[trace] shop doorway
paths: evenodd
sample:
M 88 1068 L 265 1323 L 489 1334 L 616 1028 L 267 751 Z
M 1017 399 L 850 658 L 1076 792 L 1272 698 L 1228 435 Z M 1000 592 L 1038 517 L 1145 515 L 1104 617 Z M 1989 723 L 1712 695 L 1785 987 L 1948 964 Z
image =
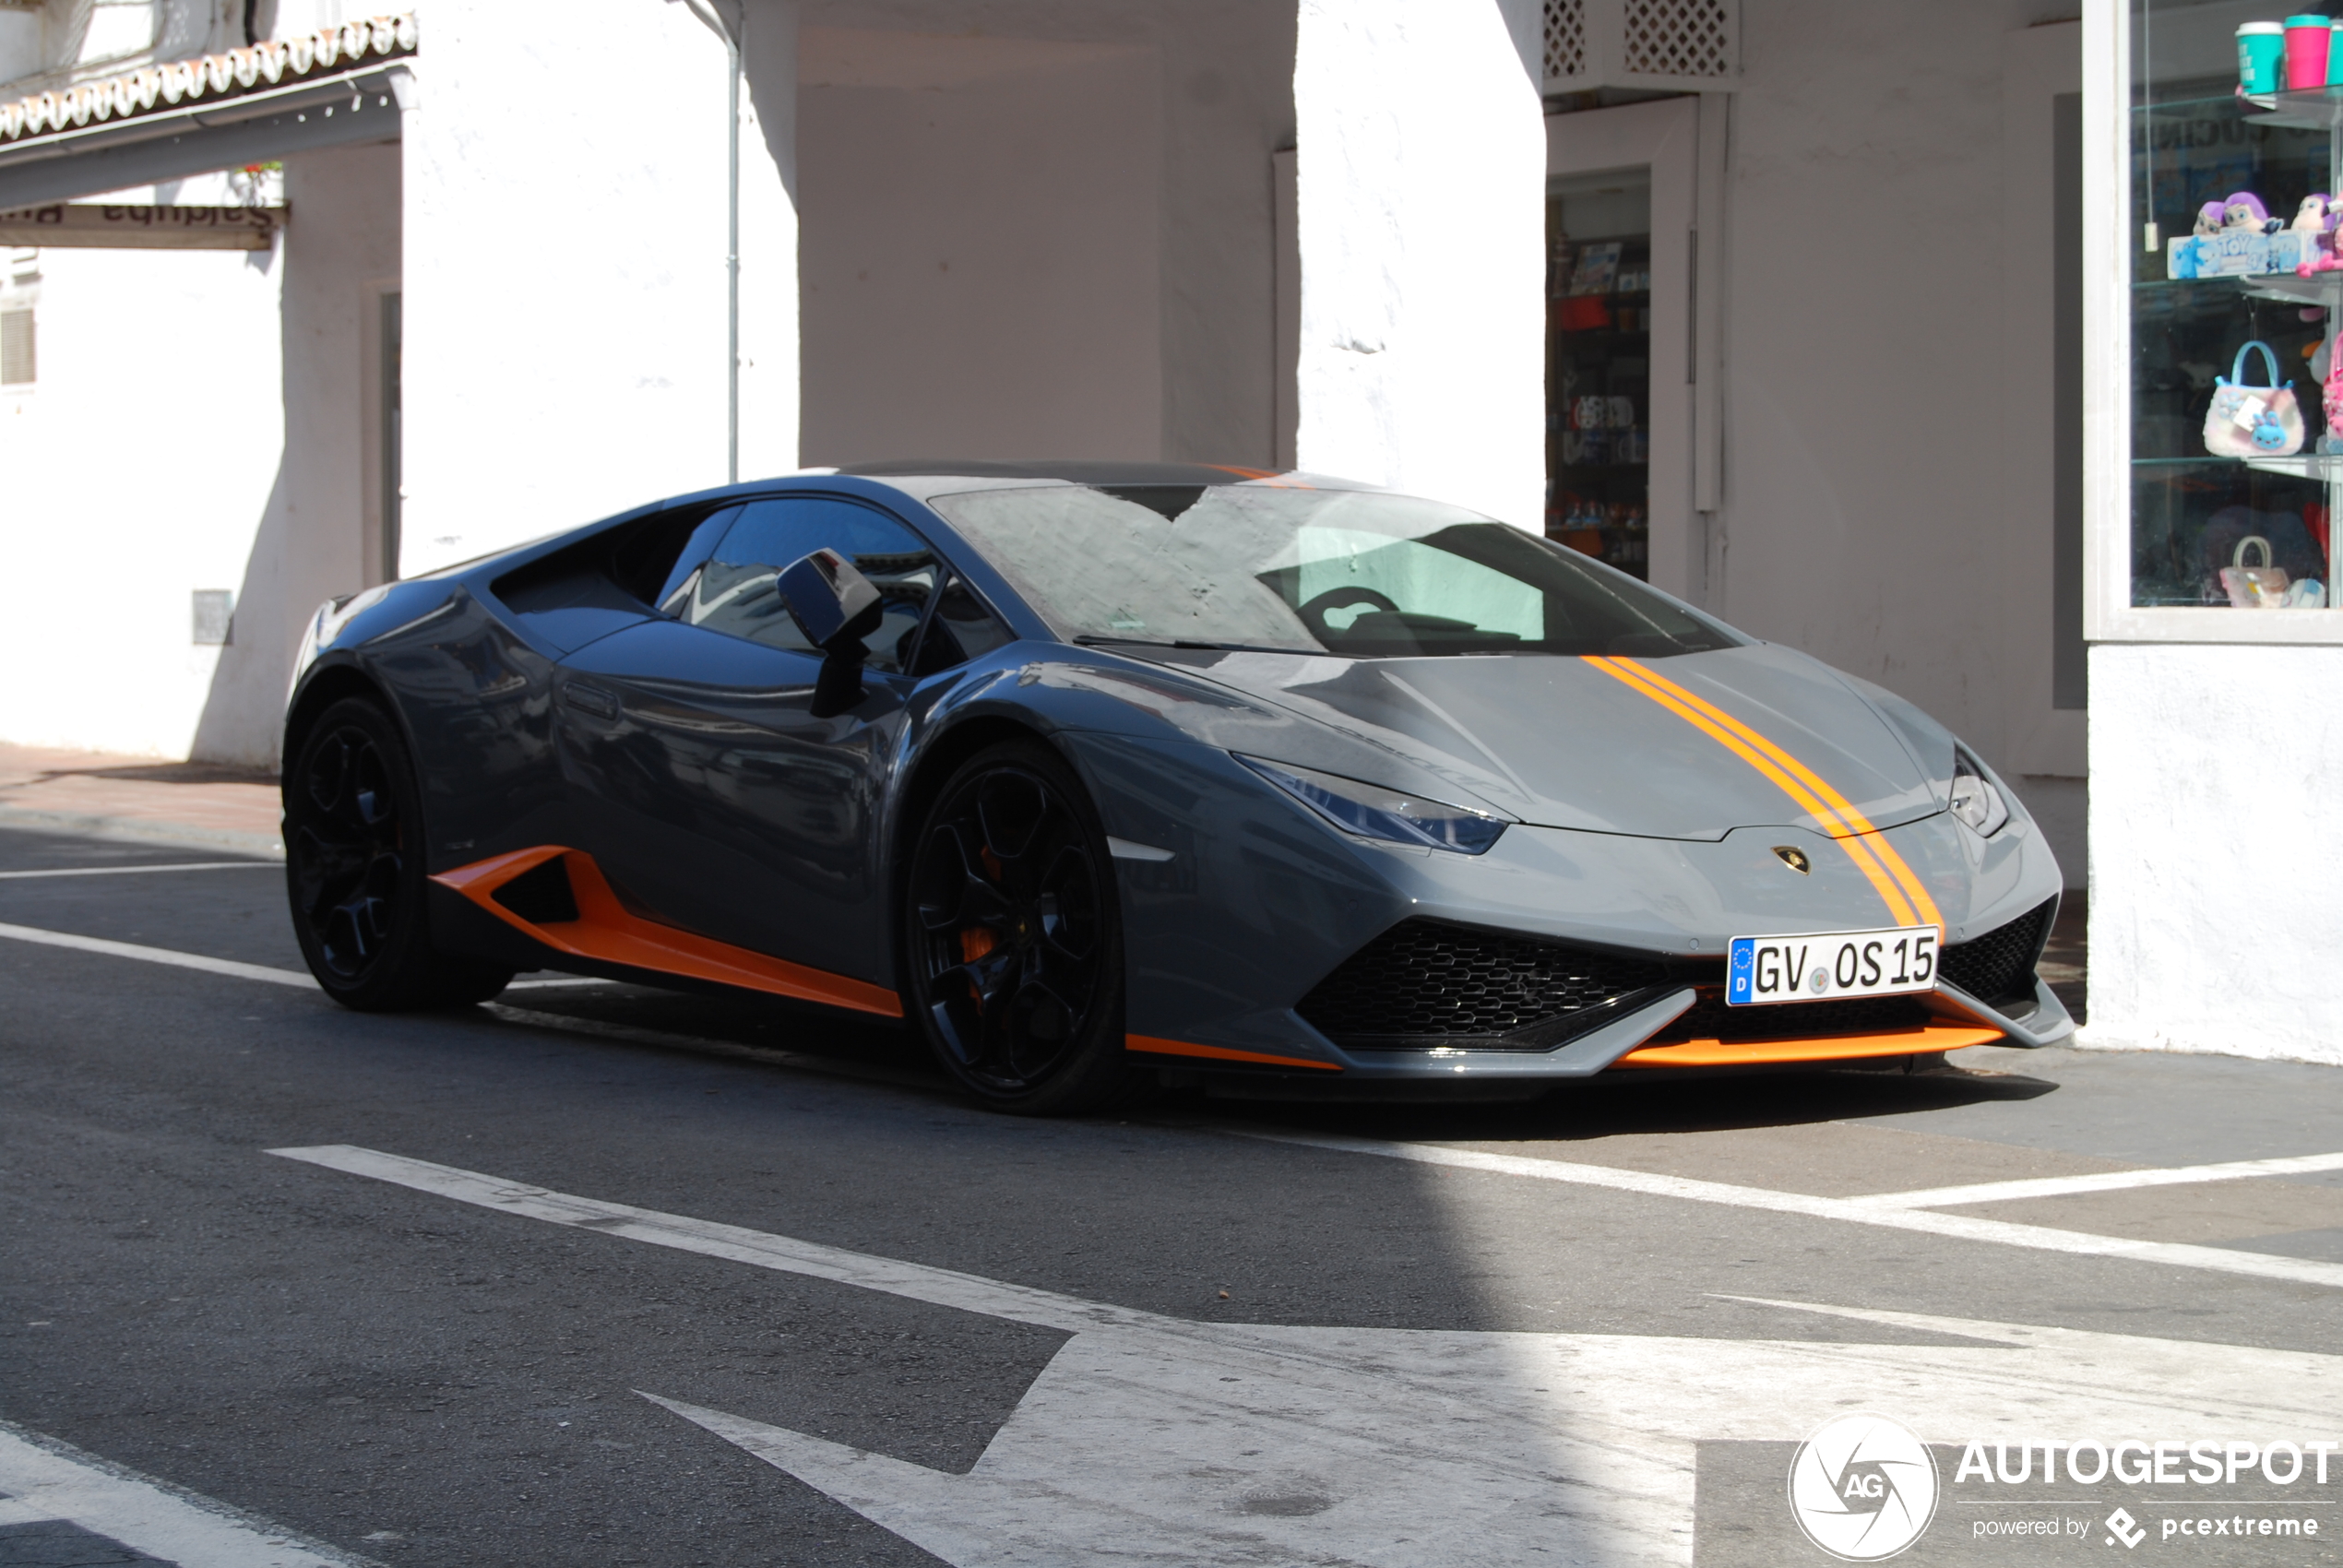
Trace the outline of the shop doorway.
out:
M 1548 536 L 1640 578 L 1649 578 L 1652 251 L 1650 182 L 1647 169 L 1552 178 L 1548 188 L 1547 530 Z
M 1697 101 L 1678 99 L 1552 116 L 1547 121 L 1546 536 L 1681 596 L 1695 597 L 1692 491 L 1692 252 Z

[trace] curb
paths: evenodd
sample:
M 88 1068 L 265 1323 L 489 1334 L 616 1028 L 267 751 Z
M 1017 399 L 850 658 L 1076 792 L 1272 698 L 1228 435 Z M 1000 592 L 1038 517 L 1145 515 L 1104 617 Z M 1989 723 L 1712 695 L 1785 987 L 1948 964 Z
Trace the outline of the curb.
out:
M 214 849 L 226 849 L 272 859 L 283 858 L 281 836 L 140 818 L 43 811 L 0 804 L 0 827 Z

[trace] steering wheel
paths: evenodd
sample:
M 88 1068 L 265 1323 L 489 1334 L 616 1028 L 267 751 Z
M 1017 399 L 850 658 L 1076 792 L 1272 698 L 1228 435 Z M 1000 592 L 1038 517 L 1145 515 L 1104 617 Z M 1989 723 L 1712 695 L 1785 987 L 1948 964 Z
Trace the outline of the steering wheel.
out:
M 1397 613 L 1399 608 L 1395 601 L 1381 592 L 1361 586 L 1341 586 L 1321 592 L 1299 606 L 1297 612 L 1310 630 L 1323 641 L 1338 640 L 1342 633 L 1327 624 L 1326 616 L 1328 612 L 1356 604 L 1369 605 L 1381 611 Z

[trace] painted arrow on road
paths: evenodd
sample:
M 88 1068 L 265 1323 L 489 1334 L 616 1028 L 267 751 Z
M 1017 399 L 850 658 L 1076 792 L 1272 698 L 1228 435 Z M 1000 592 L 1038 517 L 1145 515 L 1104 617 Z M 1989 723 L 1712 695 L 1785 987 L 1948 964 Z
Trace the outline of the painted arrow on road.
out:
M 1058 1329 L 1071 1335 L 968 1474 L 953 1475 L 653 1394 L 646 1396 L 960 1568 L 1064 1563 L 1368 1564 L 1431 1568 L 1468 1563 L 1690 1564 L 1696 1443 L 1706 1440 L 1792 1441 L 1855 1408 L 1894 1417 L 1933 1442 L 2219 1434 L 2330 1437 L 2343 1386 L 2343 1358 L 1806 1303 L 1754 1303 L 1956 1340 L 1882 1344 L 1201 1324 L 339 1146 L 275 1152 L 502 1211 Z

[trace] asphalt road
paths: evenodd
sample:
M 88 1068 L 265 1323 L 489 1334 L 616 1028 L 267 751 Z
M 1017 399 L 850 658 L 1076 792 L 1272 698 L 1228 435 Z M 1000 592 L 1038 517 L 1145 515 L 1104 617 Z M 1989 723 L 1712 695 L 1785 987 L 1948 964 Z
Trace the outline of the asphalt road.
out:
M 2261 1471 L 2123 1490 L 1955 1478 L 1967 1438 L 2310 1443 L 2343 1439 L 2343 1158 L 2262 1172 L 2154 1171 L 2343 1152 L 2343 1071 L 2182 1056 L 1972 1051 L 1945 1074 L 1827 1073 L 1698 1082 L 1648 1074 L 1518 1106 L 1341 1108 L 1173 1099 L 1109 1121 L 1009 1121 L 962 1104 L 894 1031 L 774 1007 L 602 985 L 531 984 L 462 1015 L 348 1015 L 305 986 L 28 938 L 42 932 L 297 972 L 275 867 L 0 878 L 0 1565 L 108 1562 L 612 1563 L 1827 1562 L 1793 1531 L 1783 1483 L 1799 1439 L 1849 1409 L 1878 1411 L 1940 1446 L 1933 1521 L 1907 1561 L 2048 1562 L 2138 1554 L 2194 1562 L 2332 1562 L 2343 1530 L 2343 1453 L 2323 1483 Z M 0 831 L 0 873 L 233 861 L 221 853 Z M 1986 1527 L 2057 1503 L 2071 1518 L 2048 1540 Z M 2190 1509 L 2219 1505 L 2242 1526 L 2200 1541 Z M 2254 1535 L 2257 1517 L 2324 1521 L 2325 1535 Z M 2117 1505 L 2145 1531 L 2135 1551 L 2097 1521 Z

